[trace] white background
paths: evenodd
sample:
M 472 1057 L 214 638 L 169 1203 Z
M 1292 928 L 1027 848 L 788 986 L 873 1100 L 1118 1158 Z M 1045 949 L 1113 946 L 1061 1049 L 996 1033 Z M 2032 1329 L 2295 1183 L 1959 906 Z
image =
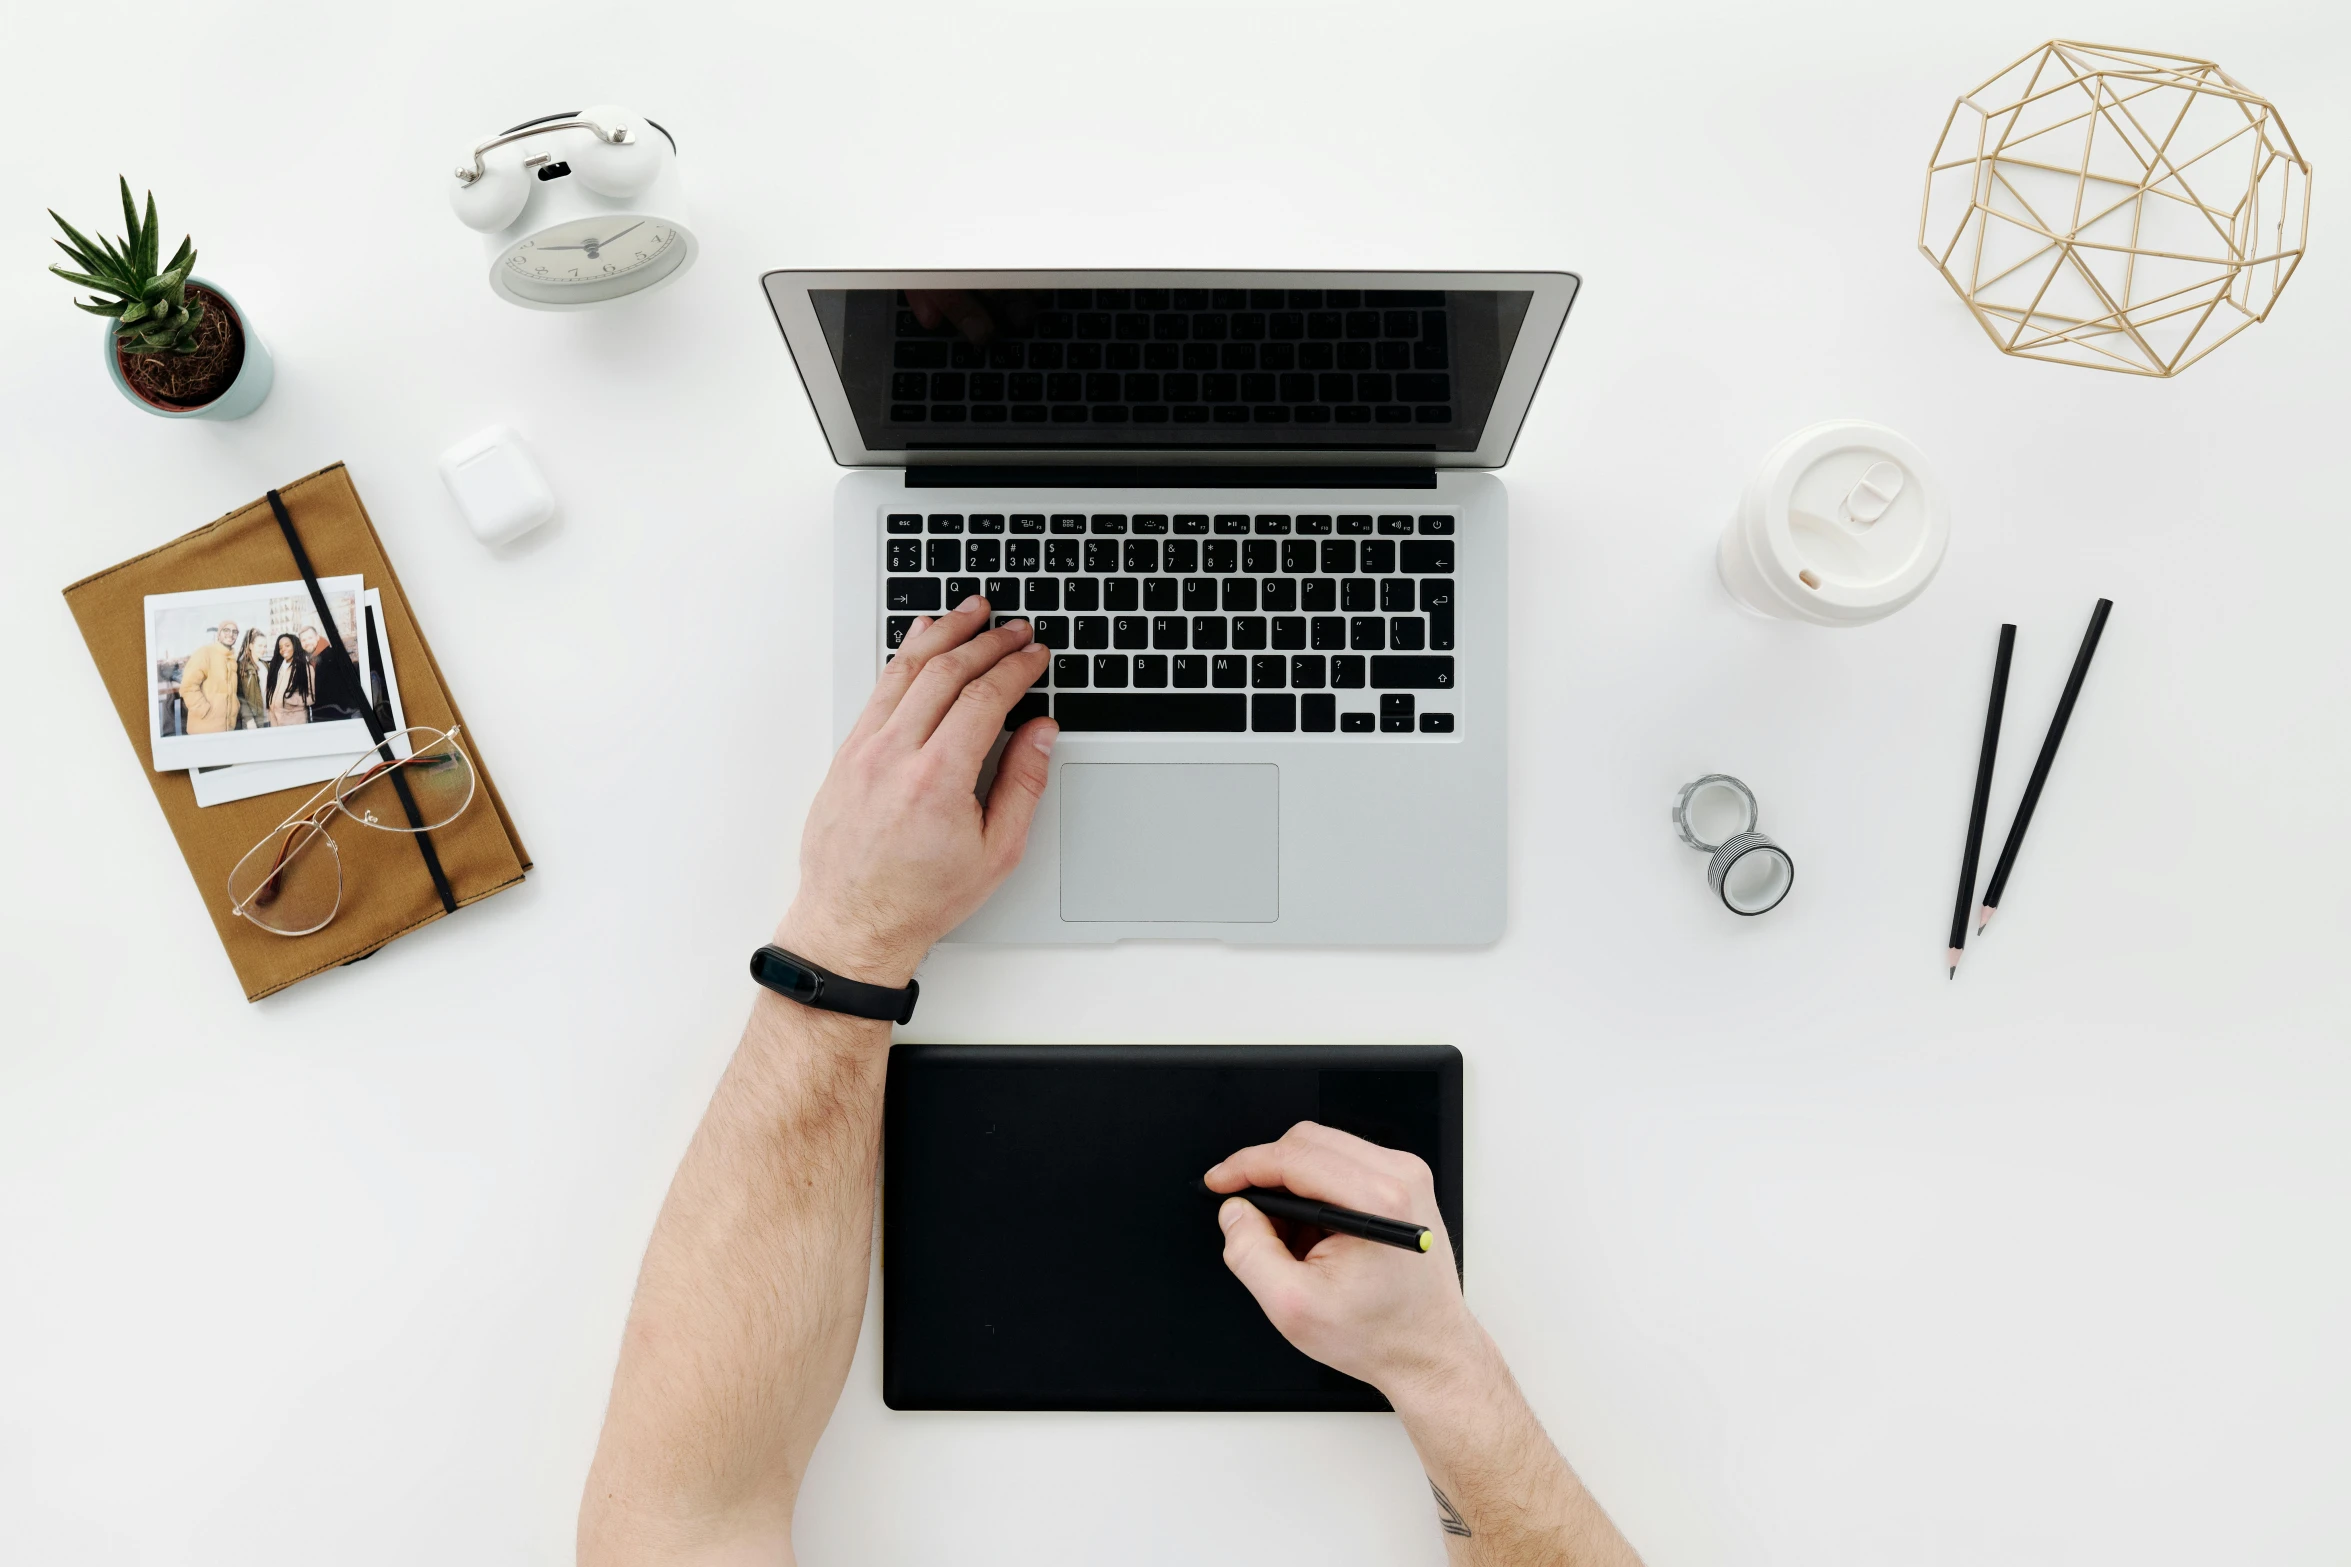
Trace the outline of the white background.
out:
M 947 950 L 929 962 L 917 1038 L 954 1041 L 1450 1041 L 1468 1058 L 1470 1295 L 1561 1445 L 1652 1563 L 2341 1563 L 2351 1434 L 2348 898 L 2344 366 L 2351 292 L 2340 222 L 2351 34 L 2339 5 L 1830 6 L 1004 5 L 991 8 L 228 4 L 13 12 L 0 390 L 10 704 L 0 782 L 0 1559 L 50 1564 L 563 1563 L 641 1244 L 746 1008 L 743 959 L 788 900 L 800 814 L 825 765 L 830 464 L 755 281 L 786 265 L 1562 266 L 1588 280 L 1507 475 L 1514 515 L 1510 933 L 1483 952 Z M 260 1006 L 244 1004 L 57 590 L 334 459 L 347 460 L 539 865 L 527 885 Z M 2319 170 L 2312 255 L 2276 315 L 2173 383 L 2005 361 L 1912 248 L 1923 168 L 1951 99 L 2060 27 L 2076 37 L 2210 55 L 2276 100 Z M 874 1320 L 807 1485 L 797 1538 L 807 1562 L 1436 1563 L 1441 1541 L 1410 1449 L 1390 1417 L 900 1416 L 882 1408 Z M 589 314 L 532 314 L 496 301 L 443 193 L 456 151 L 499 125 L 607 97 L 678 133 L 703 253 L 674 288 Z M 1715 586 L 1709 552 L 1746 471 L 1788 430 L 1832 415 L 1880 419 L 1916 439 L 1949 478 L 1957 521 L 1942 578 L 1895 620 L 1843 634 L 1748 619 Z M 107 383 L 96 325 L 43 273 L 45 205 L 104 228 L 118 170 L 157 192 L 169 244 L 187 229 L 278 354 L 268 405 L 235 425 L 146 419 Z M 1996 625 L 2021 626 L 1993 830 L 2003 828 L 2092 601 L 2118 605 L 1999 924 L 1950 984 L 1941 957 Z M 1748 779 L 1800 870 L 1790 902 L 1758 922 L 1728 916 L 1666 821 L 1675 787 L 1717 768 Z M 564 502 L 558 528 L 496 557 L 462 531 L 432 460 L 492 420 L 525 432 Z

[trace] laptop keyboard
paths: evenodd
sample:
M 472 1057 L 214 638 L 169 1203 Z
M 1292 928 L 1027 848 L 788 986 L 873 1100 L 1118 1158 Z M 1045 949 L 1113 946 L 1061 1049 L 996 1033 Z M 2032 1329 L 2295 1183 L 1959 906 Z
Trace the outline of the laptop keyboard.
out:
M 1044 676 L 1006 718 L 1007 727 L 1050 713 L 1065 732 L 1321 734 L 1372 737 L 1453 735 L 1462 709 L 1455 681 L 1454 516 L 1448 514 L 1040 513 L 889 513 L 885 519 L 884 656 L 892 657 L 919 614 L 937 614 L 976 594 L 988 598 L 998 623 L 1024 617 L 1053 655 Z
M 985 345 L 968 342 L 947 321 L 926 329 L 902 298 L 896 313 L 888 418 L 898 424 L 1352 425 L 1452 424 L 1452 344 L 1445 294 L 1432 290 L 1062 289 L 1036 300 L 1043 308 L 1006 313 Z

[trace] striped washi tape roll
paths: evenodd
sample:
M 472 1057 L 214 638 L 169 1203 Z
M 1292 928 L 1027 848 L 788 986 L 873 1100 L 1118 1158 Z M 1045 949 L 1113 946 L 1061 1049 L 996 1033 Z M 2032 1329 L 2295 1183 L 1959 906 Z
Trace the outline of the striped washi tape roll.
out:
M 1751 829 L 1729 838 L 1716 849 L 1708 866 L 1708 883 L 1728 909 L 1742 915 L 1760 915 L 1777 906 L 1791 889 L 1794 875 L 1792 859 L 1771 838 Z

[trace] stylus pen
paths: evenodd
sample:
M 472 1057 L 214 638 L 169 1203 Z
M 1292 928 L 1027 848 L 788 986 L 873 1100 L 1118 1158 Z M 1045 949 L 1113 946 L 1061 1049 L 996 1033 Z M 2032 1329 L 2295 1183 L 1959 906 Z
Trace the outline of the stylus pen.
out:
M 1243 1197 L 1269 1216 L 1285 1219 L 1419 1253 L 1426 1253 L 1432 1245 L 1432 1233 L 1427 1227 L 1402 1220 L 1370 1214 L 1298 1196 L 1279 1189 L 1246 1188 L 1237 1193 L 1208 1195 Z

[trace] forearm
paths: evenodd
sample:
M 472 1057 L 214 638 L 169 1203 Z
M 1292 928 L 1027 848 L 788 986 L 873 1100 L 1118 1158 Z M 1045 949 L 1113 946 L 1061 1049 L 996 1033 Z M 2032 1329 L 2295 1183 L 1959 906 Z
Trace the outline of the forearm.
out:
M 580 1557 L 587 1563 L 788 1560 L 791 1511 L 802 1473 L 841 1390 L 855 1346 L 866 1290 L 889 1025 L 818 1012 L 761 991 L 746 1030 L 675 1178 L 649 1245 L 626 1330 L 605 1429 L 583 1502 Z
M 1444 1364 L 1387 1391 L 1430 1479 L 1450 1561 L 1460 1567 L 1639 1567 L 1639 1559 L 1554 1446 L 1522 1394 L 1492 1340 L 1471 1320 L 1461 1350 Z

